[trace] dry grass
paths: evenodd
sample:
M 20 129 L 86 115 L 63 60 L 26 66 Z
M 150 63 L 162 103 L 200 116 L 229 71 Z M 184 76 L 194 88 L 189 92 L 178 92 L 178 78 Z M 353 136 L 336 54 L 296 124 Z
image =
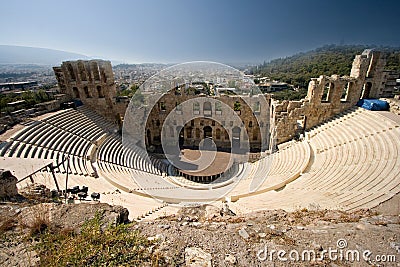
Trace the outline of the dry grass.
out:
M 156 244 L 155 241 L 149 241 L 136 230 L 133 230 L 130 225 L 122 225 L 105 227 L 98 212 L 95 217 L 84 224 L 78 235 L 73 229 L 59 230 L 49 228 L 39 235 L 39 243 L 36 247 L 40 257 L 40 266 L 141 266 L 156 266 L 163 263 L 163 258 L 158 254 L 148 248 Z
M 47 208 L 44 204 L 40 204 L 38 205 L 32 206 L 30 212 L 23 218 L 19 221 L 21 227 L 27 229 L 29 229 L 29 235 L 30 237 L 34 237 L 42 233 L 48 228 L 50 227 L 50 222 L 49 213 Z

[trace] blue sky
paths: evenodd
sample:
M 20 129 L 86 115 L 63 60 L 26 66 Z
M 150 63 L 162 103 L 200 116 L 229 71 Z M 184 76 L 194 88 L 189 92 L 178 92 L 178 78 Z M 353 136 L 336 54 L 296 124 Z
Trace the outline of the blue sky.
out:
M 233 0 L 146 0 L 141 1 L 117 0 L 110 1 L 100 0 L 49 0 L 1 0 L 0 5 L 0 44 L 28 46 L 49 48 L 79 53 L 86 55 L 130 63 L 151 62 L 180 62 L 198 60 L 209 60 L 227 63 L 240 62 L 260 62 L 274 58 L 291 55 L 297 52 L 310 50 L 325 44 L 368 44 L 400 46 L 399 14 L 400 10 L 400 1 L 318 0 L 241 1 Z

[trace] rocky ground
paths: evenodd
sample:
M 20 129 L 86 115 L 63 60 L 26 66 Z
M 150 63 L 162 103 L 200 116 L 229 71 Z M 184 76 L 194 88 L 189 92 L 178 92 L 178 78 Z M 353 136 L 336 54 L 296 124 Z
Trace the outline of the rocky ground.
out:
M 301 210 L 290 213 L 280 210 L 274 210 L 251 213 L 244 216 L 237 216 L 225 210 L 210 205 L 193 208 L 181 208 L 177 214 L 150 221 L 133 222 L 131 230 L 138 230 L 149 239 L 157 242 L 147 250 L 164 258 L 163 265 L 170 266 L 400 266 L 400 215 L 379 215 L 376 211 L 365 210 L 349 213 L 338 211 L 315 211 Z M 99 203 L 73 204 L 39 203 L 35 201 L 23 201 L 14 199 L 14 201 L 2 202 L 0 206 L 0 266 L 33 266 L 39 264 L 39 259 L 32 247 L 37 240 L 27 237 L 31 231 L 40 229 L 40 224 L 35 228 L 32 223 L 49 219 L 56 227 L 77 231 L 87 219 L 91 219 L 98 210 L 102 211 L 105 224 L 127 222 L 127 210 L 121 207 L 115 207 Z M 386 262 L 378 261 L 377 255 Z M 359 252 L 359 261 L 356 260 Z
M 221 216 L 220 211 L 210 206 L 193 209 L 182 209 L 177 215 L 164 218 L 158 220 L 138 223 L 135 227 L 151 238 L 158 238 L 160 243 L 159 249 L 171 265 L 184 265 L 190 263 L 188 258 L 202 259 L 206 262 L 211 262 L 212 266 L 349 266 L 400 266 L 400 216 L 382 216 L 368 210 L 362 210 L 352 213 L 347 213 L 339 211 L 309 211 L 305 210 L 289 213 L 282 210 L 265 211 L 249 214 L 244 217 L 230 216 Z M 311 250 L 316 253 L 316 260 L 307 260 L 306 255 L 303 262 L 301 254 L 307 250 Z M 377 255 L 386 256 L 387 260 L 391 254 L 396 258 L 395 262 L 379 262 L 375 261 Z M 353 260 L 349 253 L 346 261 L 346 254 L 356 250 L 360 252 L 360 261 Z M 278 257 L 278 250 L 283 250 L 287 254 L 281 254 L 281 261 Z M 289 255 L 291 251 L 296 251 L 300 254 L 297 262 L 295 252 Z M 325 259 L 320 261 L 322 252 L 326 250 Z M 363 254 L 370 260 L 363 260 Z M 331 249 L 331 256 L 327 255 Z M 339 254 L 343 254 L 342 260 Z

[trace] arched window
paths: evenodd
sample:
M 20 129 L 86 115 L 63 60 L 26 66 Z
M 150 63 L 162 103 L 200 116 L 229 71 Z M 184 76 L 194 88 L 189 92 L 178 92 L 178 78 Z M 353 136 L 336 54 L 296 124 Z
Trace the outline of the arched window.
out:
M 78 62 L 78 67 L 80 79 L 83 81 L 87 81 L 87 78 L 85 68 L 83 63 L 82 62 Z
M 215 104 L 215 114 L 217 115 L 221 115 L 222 113 L 222 106 L 221 102 L 217 101 Z
M 91 98 L 91 95 L 90 94 L 87 86 L 85 86 L 84 89 L 84 91 L 86 98 Z
M 203 107 L 203 114 L 206 116 L 211 116 L 212 114 L 212 110 L 211 103 L 209 102 L 204 102 Z
M 221 131 L 218 127 L 216 130 L 216 139 L 219 140 L 221 139 Z
M 101 86 L 97 86 L 98 97 L 100 98 L 104 98 L 104 96 L 103 91 Z
M 187 129 L 186 127 L 186 137 L 190 139 L 192 138 L 192 132 L 193 128 L 192 127 L 188 127 Z
M 96 81 L 100 81 L 99 67 L 98 66 L 96 62 L 92 62 L 90 66 L 91 68 L 92 74 L 93 72 L 94 80 Z
M 253 112 L 258 113 L 260 112 L 260 101 L 259 103 L 258 101 L 254 103 L 253 108 Z
M 75 98 L 80 98 L 80 96 L 79 91 L 77 87 L 73 87 L 73 93 Z
M 255 129 L 254 127 L 253 132 L 253 138 L 252 136 L 253 141 L 257 141 L 258 140 L 258 136 L 259 132 L 256 127 Z
M 194 115 L 198 115 L 200 112 L 200 106 L 199 102 L 194 102 L 193 105 L 193 113 Z
M 68 64 L 67 66 L 68 72 L 72 81 L 75 81 L 76 79 L 75 73 L 73 68 L 72 64 Z

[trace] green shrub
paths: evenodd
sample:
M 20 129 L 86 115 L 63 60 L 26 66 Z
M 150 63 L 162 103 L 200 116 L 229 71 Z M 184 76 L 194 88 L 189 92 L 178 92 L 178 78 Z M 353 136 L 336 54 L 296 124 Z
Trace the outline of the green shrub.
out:
M 142 266 L 145 262 L 148 265 L 155 265 L 159 263 L 158 257 L 147 248 L 154 244 L 149 241 L 136 230 L 132 229 L 131 225 L 110 225 L 104 228 L 101 216 L 98 212 L 93 219 L 89 220 L 83 225 L 79 234 L 72 230 L 55 232 L 48 230 L 40 236 L 39 241 L 35 248 L 40 256 L 40 266 Z

